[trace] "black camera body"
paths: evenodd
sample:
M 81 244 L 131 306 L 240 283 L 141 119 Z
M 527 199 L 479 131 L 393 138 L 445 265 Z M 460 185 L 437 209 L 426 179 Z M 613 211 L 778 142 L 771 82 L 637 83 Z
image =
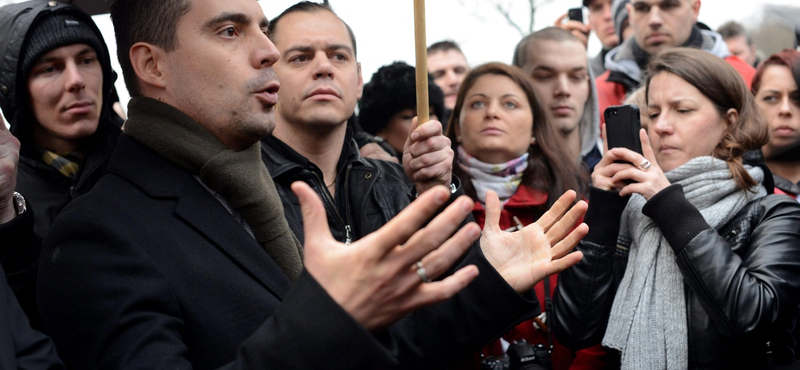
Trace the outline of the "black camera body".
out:
M 523 339 L 521 340 L 515 340 L 509 347 L 504 356 L 494 356 L 482 359 L 481 370 L 547 370 L 552 369 L 551 354 L 551 349 L 542 344 L 532 345 Z

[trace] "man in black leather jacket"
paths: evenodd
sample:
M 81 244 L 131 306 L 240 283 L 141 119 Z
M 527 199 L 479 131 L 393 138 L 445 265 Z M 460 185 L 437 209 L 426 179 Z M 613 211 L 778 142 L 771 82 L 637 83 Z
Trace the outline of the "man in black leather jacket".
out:
M 303 2 L 295 5 L 270 22 L 268 34 L 282 55 L 274 68 L 281 84 L 276 112 L 276 126 L 272 136 L 262 140 L 262 156 L 281 196 L 286 218 L 298 238 L 304 239 L 299 203 L 289 187 L 295 181 L 307 182 L 325 202 L 329 226 L 335 238 L 342 242 L 355 241 L 383 225 L 404 208 L 411 200 L 434 184 L 447 184 L 457 192 L 458 184 L 451 184 L 452 151 L 449 140 L 442 135 L 440 122 L 431 121 L 418 126 L 405 144 L 403 165 L 361 157 L 357 146 L 346 126 L 347 119 L 352 115 L 363 85 L 357 60 L 355 39 L 346 24 L 322 4 Z M 419 310 L 392 326 L 392 333 L 399 338 L 398 360 L 402 369 L 454 368 L 454 361 L 459 361 L 525 318 L 513 309 L 521 298 L 529 303 L 531 288 L 516 284 L 492 262 L 492 243 L 482 239 L 480 245 L 474 244 L 456 267 L 466 264 L 477 264 L 481 274 L 471 285 L 451 299 L 432 308 Z M 524 310 L 526 318 L 538 314 L 536 306 L 528 305 Z M 506 251 L 514 248 L 509 238 L 496 246 Z
M 419 138 L 406 140 L 403 166 L 384 161 L 361 157 L 346 122 L 352 115 L 363 88 L 363 82 L 356 56 L 355 39 L 348 27 L 338 42 L 346 42 L 349 36 L 351 47 L 339 45 L 332 47 L 314 44 L 315 50 L 307 50 L 298 40 L 299 34 L 281 31 L 297 22 L 294 18 L 311 14 L 305 7 L 309 7 L 314 12 L 320 12 L 319 6 L 302 4 L 298 7 L 291 8 L 270 22 L 269 33 L 283 57 L 274 66 L 282 86 L 279 92 L 280 101 L 277 107 L 277 124 L 272 136 L 262 140 L 262 156 L 281 196 L 288 221 L 298 238 L 303 241 L 299 204 L 289 188 L 292 182 L 301 180 L 313 187 L 325 204 L 332 233 L 341 242 L 353 241 L 379 228 L 406 206 L 414 196 L 437 184 L 450 186 L 453 152 L 448 139 L 441 134 L 441 124 L 436 121 L 424 123 L 415 131 Z M 319 37 L 304 28 L 305 38 Z
M 334 238 L 342 242 L 356 240 L 378 229 L 405 207 L 410 201 L 410 192 L 412 185 L 398 164 L 386 161 L 361 157 L 357 146 L 352 138 L 352 131 L 347 129 L 339 163 L 342 167 L 336 181 L 340 183 L 339 196 L 335 198 L 326 190 L 317 166 L 287 145 L 272 135 L 262 139 L 262 157 L 273 179 L 284 206 L 284 213 L 290 226 L 300 241 L 304 241 L 302 217 L 299 201 L 289 187 L 295 181 L 307 182 L 319 195 L 326 207 L 328 222 Z

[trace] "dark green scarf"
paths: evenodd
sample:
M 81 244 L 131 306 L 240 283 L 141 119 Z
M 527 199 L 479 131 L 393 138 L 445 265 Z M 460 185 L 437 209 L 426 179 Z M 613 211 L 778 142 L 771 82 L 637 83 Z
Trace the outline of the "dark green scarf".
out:
M 133 98 L 129 103 L 129 118 L 125 125 L 124 132 L 160 155 L 198 177 L 210 188 L 222 196 L 233 209 L 237 211 L 251 228 L 256 239 L 293 282 L 302 271 L 302 247 L 289 227 L 284 215 L 282 204 L 274 184 L 261 158 L 260 141 L 239 152 L 229 149 L 201 125 L 174 107 L 156 100 L 145 98 Z

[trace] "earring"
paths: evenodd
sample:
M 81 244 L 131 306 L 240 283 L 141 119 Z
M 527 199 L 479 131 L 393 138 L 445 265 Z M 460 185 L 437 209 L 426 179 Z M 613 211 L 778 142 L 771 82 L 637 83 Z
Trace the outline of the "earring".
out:
M 532 137 L 530 141 L 531 146 L 532 145 L 536 145 L 536 138 L 534 137 Z

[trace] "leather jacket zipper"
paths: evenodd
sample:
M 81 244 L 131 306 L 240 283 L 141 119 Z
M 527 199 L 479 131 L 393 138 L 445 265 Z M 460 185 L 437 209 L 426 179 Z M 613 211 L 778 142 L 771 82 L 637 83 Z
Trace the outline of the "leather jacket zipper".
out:
M 349 244 L 352 242 L 351 235 L 351 230 L 350 225 L 346 223 L 339 213 L 336 207 L 335 202 L 327 188 L 324 184 L 324 182 L 316 172 L 310 171 L 314 177 L 317 184 L 319 188 L 323 188 L 324 190 L 320 192 L 323 196 L 323 201 L 332 209 L 337 222 L 345 231 L 345 244 Z M 345 180 L 345 195 L 346 197 L 347 180 Z
M 346 237 L 345 244 L 348 245 L 352 242 L 352 233 L 351 226 L 352 222 L 350 213 L 349 186 L 350 172 L 352 168 L 352 164 L 349 164 L 346 169 L 345 176 L 344 192 L 346 219 L 347 217 L 347 222 L 345 226 Z

